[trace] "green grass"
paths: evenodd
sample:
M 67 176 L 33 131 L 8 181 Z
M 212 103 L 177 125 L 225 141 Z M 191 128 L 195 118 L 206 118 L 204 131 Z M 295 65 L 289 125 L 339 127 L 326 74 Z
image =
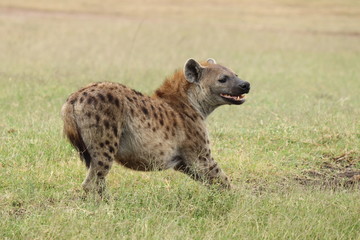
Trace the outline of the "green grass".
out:
M 158 0 L 144 3 L 140 1 L 70 1 L 66 4 L 37 0 L 3 0 L 0 6 L 0 239 L 360 239 L 360 193 L 357 178 L 342 177 L 345 171 L 360 171 L 360 4 L 354 0 L 313 1 L 287 0 L 259 1 L 179 1 L 167 2 Z M 108 176 L 109 201 L 105 202 L 93 197 L 84 198 L 80 185 L 86 172 L 76 153 L 62 137 L 61 107 L 68 95 L 84 85 L 96 81 L 117 81 L 148 94 L 152 93 L 163 80 L 190 57 L 200 60 L 211 57 L 231 68 L 253 85 L 245 105 L 239 106 L 225 106 L 218 109 L 209 117 L 208 122 L 214 157 L 233 180 L 235 188 L 227 193 L 205 188 L 182 174 L 171 171 L 147 173 L 135 172 L 116 165 Z

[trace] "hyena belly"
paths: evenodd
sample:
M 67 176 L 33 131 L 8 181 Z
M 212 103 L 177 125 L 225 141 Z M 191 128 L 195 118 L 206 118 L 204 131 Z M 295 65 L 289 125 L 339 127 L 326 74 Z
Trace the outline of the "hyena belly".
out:
M 182 135 L 176 123 L 174 127 L 171 117 L 176 117 L 176 113 L 169 107 L 165 104 L 145 96 L 139 96 L 137 101 L 128 101 L 126 105 L 125 123 L 122 129 L 122 134 L 120 140 L 120 145 L 115 160 L 127 167 L 136 170 L 146 171 L 155 170 L 162 170 L 174 167 L 177 163 L 176 158 L 178 154 L 178 143 Z

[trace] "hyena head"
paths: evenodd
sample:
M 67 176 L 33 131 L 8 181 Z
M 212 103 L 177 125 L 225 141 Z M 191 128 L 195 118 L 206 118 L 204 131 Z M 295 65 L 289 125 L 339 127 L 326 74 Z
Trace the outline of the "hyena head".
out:
M 207 110 L 203 109 L 206 115 L 208 114 L 218 106 L 226 104 L 232 104 L 239 105 L 245 103 L 244 94 L 249 93 L 250 87 L 250 83 L 240 79 L 232 70 L 216 63 L 214 59 L 209 59 L 205 62 L 201 64 L 193 59 L 190 59 L 185 63 L 184 72 L 185 77 L 188 82 L 192 83 L 193 95 L 196 95 L 195 99 L 200 100 L 198 104 L 200 108 L 207 108 Z

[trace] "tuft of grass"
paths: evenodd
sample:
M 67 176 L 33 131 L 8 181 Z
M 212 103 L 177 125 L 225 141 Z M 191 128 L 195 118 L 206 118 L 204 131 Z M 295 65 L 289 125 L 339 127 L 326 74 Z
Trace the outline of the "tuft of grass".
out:
M 225 1 L 169 2 L 160 0 L 152 1 L 67 1 L 59 3 L 39 0 L 3 0 L 0 4 L 0 153 L 0 239 L 106 239 L 110 238 L 141 239 L 360 239 L 359 203 L 360 139 L 360 87 L 359 2 L 354 0 L 318 0 L 307 2 L 296 0 Z M 79 160 L 76 152 L 62 137 L 61 106 L 70 93 L 91 82 L 100 81 L 117 81 L 148 94 L 152 93 L 163 80 L 190 57 L 200 60 L 210 57 L 231 68 L 251 83 L 252 88 L 246 103 L 241 106 L 224 106 L 215 111 L 208 119 L 213 155 L 233 181 L 235 188 L 228 192 L 205 188 L 184 175 L 171 171 L 149 173 L 135 172 L 115 165 L 107 179 L 110 198 L 106 203 L 95 196 L 84 197 L 80 185 L 85 175 L 85 168 Z

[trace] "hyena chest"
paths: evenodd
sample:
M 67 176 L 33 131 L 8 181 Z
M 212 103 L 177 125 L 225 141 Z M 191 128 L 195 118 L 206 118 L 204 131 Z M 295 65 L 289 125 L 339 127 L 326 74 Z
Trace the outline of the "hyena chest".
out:
M 178 154 L 178 147 L 175 138 L 164 139 L 162 131 L 154 131 L 150 128 L 138 126 L 135 128 L 128 126 L 124 128 L 121 136 L 119 148 L 116 157 L 116 161 L 117 161 L 126 167 L 136 170 L 144 171 L 168 169 L 174 167 L 172 161 Z

